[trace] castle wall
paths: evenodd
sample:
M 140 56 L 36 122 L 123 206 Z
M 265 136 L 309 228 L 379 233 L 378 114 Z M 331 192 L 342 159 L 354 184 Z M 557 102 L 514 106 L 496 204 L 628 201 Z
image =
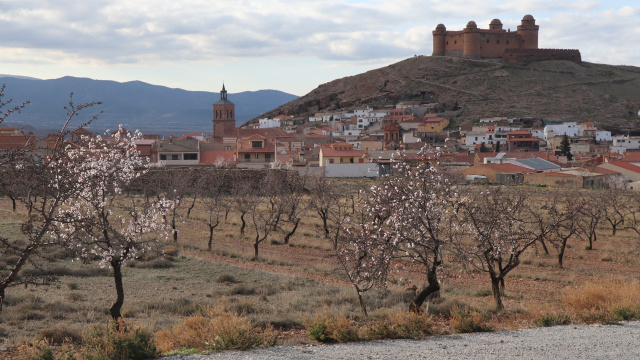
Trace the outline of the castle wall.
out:
M 504 52 L 508 49 L 519 48 L 520 46 L 520 38 L 518 34 L 514 32 L 505 32 L 497 33 L 481 32 L 479 46 L 480 44 L 479 53 L 479 57 L 497 58 L 501 57 Z
M 453 56 L 462 57 L 464 50 L 464 33 L 461 31 L 457 31 L 455 32 L 447 32 L 445 36 L 445 49 L 444 56 Z
M 479 32 L 465 33 L 461 31 L 447 32 L 444 36 L 444 54 L 439 46 L 436 52 L 434 48 L 434 54 L 442 54 L 445 56 L 460 56 L 479 58 L 500 58 L 506 49 L 515 48 L 519 48 L 521 43 L 519 34 L 515 32 L 499 31 L 486 31 L 480 30 Z M 473 36 L 478 36 L 477 41 L 469 43 Z
M 566 60 L 581 63 L 581 55 L 579 50 L 573 49 L 507 49 L 502 56 L 502 61 L 513 64 L 525 64 L 536 61 L 555 60 Z

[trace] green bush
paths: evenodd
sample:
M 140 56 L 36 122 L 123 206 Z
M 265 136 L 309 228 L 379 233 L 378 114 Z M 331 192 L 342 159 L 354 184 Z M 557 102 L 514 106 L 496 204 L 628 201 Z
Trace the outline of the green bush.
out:
M 562 325 L 566 325 L 570 323 L 571 321 L 568 315 L 564 314 L 559 314 L 555 316 L 550 315 L 546 315 L 542 317 L 542 318 L 538 320 L 538 324 L 543 327 L 548 327 Z
M 635 312 L 631 309 L 632 308 L 627 306 L 625 307 L 618 307 L 613 309 L 612 311 L 615 316 L 619 319 L 625 321 L 633 319 L 635 316 Z

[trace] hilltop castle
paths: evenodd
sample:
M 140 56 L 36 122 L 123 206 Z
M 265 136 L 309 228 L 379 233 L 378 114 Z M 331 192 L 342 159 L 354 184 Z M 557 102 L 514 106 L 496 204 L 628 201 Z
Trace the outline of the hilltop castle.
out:
M 525 15 L 515 32 L 504 30 L 503 25 L 499 19 L 492 20 L 488 29 L 479 29 L 475 21 L 469 21 L 465 29 L 458 31 L 447 31 L 445 24 L 438 24 L 433 33 L 433 56 L 450 56 L 472 58 L 476 59 L 483 58 L 501 58 L 504 62 L 515 63 L 527 63 L 532 61 L 553 60 L 568 60 L 581 63 L 581 56 L 579 50 L 545 49 L 538 49 L 538 36 L 539 26 L 532 15 Z

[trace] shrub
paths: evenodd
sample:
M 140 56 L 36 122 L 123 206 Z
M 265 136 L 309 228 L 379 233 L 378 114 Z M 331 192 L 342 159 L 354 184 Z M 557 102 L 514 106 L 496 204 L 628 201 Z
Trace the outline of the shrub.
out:
M 624 306 L 622 307 L 617 307 L 612 310 L 613 314 L 619 319 L 625 321 L 633 319 L 636 316 L 634 311 L 632 310 L 630 306 Z
M 270 325 L 263 328 L 253 326 L 248 318 L 236 314 L 228 310 L 224 298 L 218 306 L 205 308 L 203 314 L 195 315 L 185 320 L 183 324 L 175 326 L 170 330 L 161 331 L 156 334 L 156 341 L 161 351 L 166 352 L 184 348 L 214 351 L 233 350 L 243 350 L 258 347 L 275 345 L 278 334 Z
M 618 279 L 603 281 L 596 283 L 589 283 L 575 289 L 570 290 L 562 299 L 569 309 L 575 313 L 575 317 L 586 323 L 591 323 L 595 322 L 604 323 L 608 323 L 617 320 L 624 320 L 631 319 L 637 316 L 634 309 L 638 309 L 638 303 L 640 303 L 640 283 L 637 281 L 630 282 Z
M 162 258 L 159 258 L 153 259 L 149 261 L 137 262 L 137 263 L 136 267 L 141 268 L 156 269 L 160 269 L 171 268 L 175 266 L 173 262 L 166 258 L 160 257 Z
M 389 317 L 388 321 L 382 321 L 365 328 L 365 336 L 370 339 L 397 339 L 402 338 L 417 339 L 422 338 L 431 334 L 431 326 L 428 317 L 411 312 L 396 312 Z
M 359 339 L 357 328 L 352 320 L 343 315 L 337 316 L 330 315 L 327 310 L 326 310 L 316 315 L 313 320 L 309 320 L 305 322 L 308 336 L 312 339 L 323 343 L 338 342 L 343 343 L 347 342 L 358 341 Z
M 78 290 L 79 288 L 79 287 L 78 283 L 72 282 L 71 283 L 67 283 L 67 288 L 70 290 Z
M 254 295 L 256 292 L 256 288 L 243 285 L 244 284 L 238 284 L 229 290 L 229 294 L 232 295 Z
M 237 281 L 233 275 L 227 274 L 222 274 L 218 276 L 216 280 L 217 283 L 224 283 L 226 284 L 237 283 Z
M 105 327 L 96 328 L 89 334 L 84 337 L 81 350 L 82 358 L 89 360 L 136 360 L 153 359 L 159 355 L 152 336 L 141 329 L 137 327 L 127 329 L 123 320 L 119 320 L 118 323 L 113 322 Z
M 457 333 L 489 332 L 494 330 L 486 323 L 485 316 L 479 312 L 470 310 L 467 307 L 463 310 L 459 310 L 453 314 L 450 320 L 450 326 L 453 331 Z
M 44 340 L 50 344 L 60 345 L 64 343 L 81 343 L 82 339 L 82 335 L 76 330 L 65 327 L 54 327 L 52 328 L 44 329 L 40 331 L 36 337 L 36 340 Z
M 569 316 L 565 314 L 559 314 L 554 316 L 552 315 L 547 314 L 538 320 L 538 324 L 543 327 L 548 327 L 562 325 L 566 325 L 570 324 L 571 320 Z

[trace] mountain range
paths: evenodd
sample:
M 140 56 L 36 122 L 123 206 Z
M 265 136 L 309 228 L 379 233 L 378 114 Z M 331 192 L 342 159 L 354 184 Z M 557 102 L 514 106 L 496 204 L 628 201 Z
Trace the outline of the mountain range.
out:
M 77 125 L 89 119 L 95 114 L 102 111 L 97 120 L 87 127 L 91 131 L 99 133 L 107 129 L 117 128 L 119 124 L 130 130 L 138 129 L 144 133 L 165 135 L 198 132 L 210 134 L 212 130 L 212 104 L 221 98 L 218 92 L 190 91 L 154 85 L 138 81 L 120 82 L 71 77 L 67 76 L 57 79 L 43 80 L 21 76 L 0 75 L 0 84 L 6 84 L 4 101 L 13 98 L 12 107 L 27 100 L 31 102 L 20 113 L 11 115 L 2 126 L 20 127 L 40 134 L 59 130 L 67 116 L 64 107 L 68 106 L 71 92 L 73 101 L 76 106 L 83 103 L 99 101 L 103 103 L 82 112 L 73 125 Z M 239 124 L 297 98 L 297 96 L 276 90 L 261 90 L 227 94 L 229 99 L 236 104 L 236 122 Z

